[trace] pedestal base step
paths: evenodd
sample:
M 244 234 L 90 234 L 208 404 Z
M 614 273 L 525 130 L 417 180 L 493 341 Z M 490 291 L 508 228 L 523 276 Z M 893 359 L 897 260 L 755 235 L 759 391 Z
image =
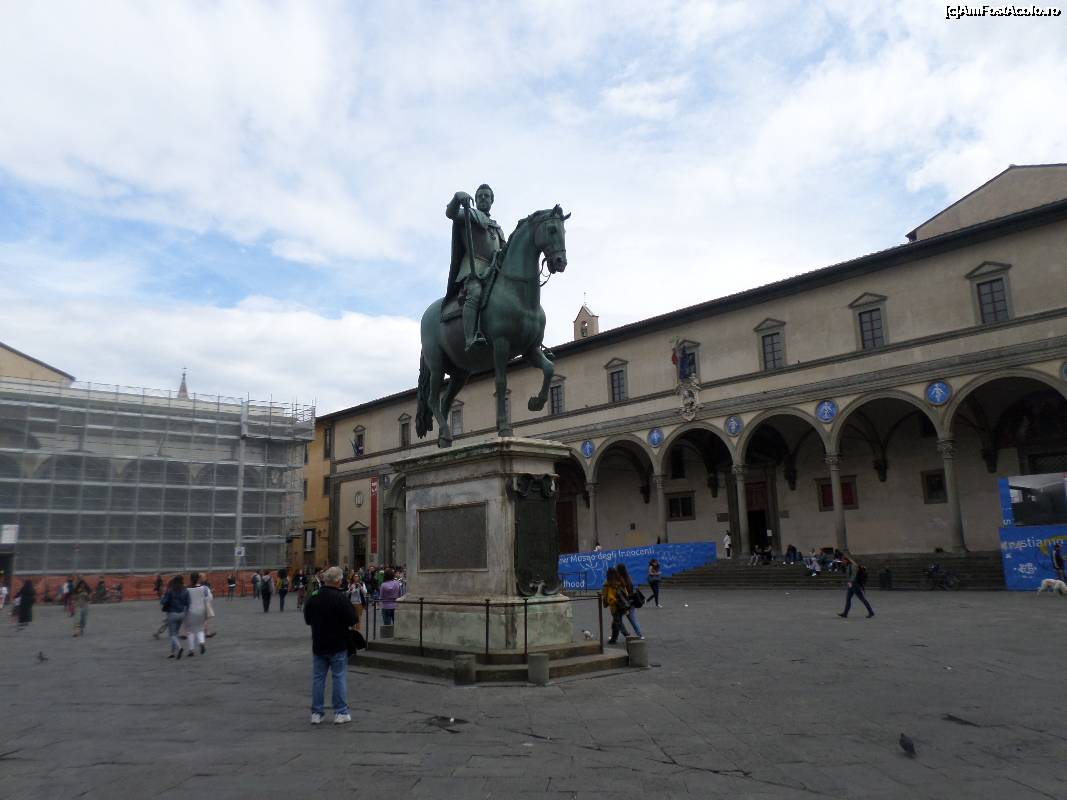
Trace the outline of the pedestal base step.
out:
M 387 670 L 428 676 L 451 680 L 455 679 L 454 655 L 467 654 L 476 655 L 475 680 L 479 683 L 506 682 L 527 683 L 528 668 L 522 651 L 490 651 L 488 661 L 484 652 L 479 653 L 426 646 L 420 656 L 418 642 L 394 639 L 387 642 L 375 640 L 368 643 L 368 649 L 360 652 L 352 666 Z M 628 667 L 629 660 L 625 649 L 612 647 L 600 654 L 598 643 L 530 648 L 529 653 L 545 653 L 549 655 L 549 679 Z

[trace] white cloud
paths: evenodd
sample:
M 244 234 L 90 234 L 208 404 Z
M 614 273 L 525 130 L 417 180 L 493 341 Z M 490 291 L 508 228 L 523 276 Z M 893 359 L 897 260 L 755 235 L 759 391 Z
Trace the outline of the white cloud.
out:
M 689 83 L 687 76 L 673 76 L 655 81 L 640 81 L 625 83 L 610 87 L 603 92 L 603 104 L 606 110 L 612 113 L 649 120 L 665 120 L 675 116 Z

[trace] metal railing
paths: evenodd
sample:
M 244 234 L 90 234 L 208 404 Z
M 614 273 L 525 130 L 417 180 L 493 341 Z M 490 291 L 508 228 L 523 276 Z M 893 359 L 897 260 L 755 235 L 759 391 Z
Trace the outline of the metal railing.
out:
M 425 650 L 424 635 L 424 611 L 427 606 L 436 607 L 463 607 L 484 609 L 485 630 L 484 647 L 484 656 L 488 662 L 491 656 L 490 639 L 491 630 L 490 613 L 493 608 L 523 608 L 523 660 L 528 662 L 529 650 L 529 606 L 547 605 L 561 602 L 560 600 L 547 598 L 534 600 L 525 597 L 522 602 L 493 602 L 489 597 L 480 602 L 468 601 L 429 601 L 420 596 L 417 601 L 419 621 L 419 631 L 418 644 L 420 657 L 424 655 Z M 604 629 L 602 599 L 602 593 L 598 591 L 594 594 L 579 597 L 567 596 L 567 601 L 571 603 L 586 601 L 596 601 L 599 653 L 604 654 Z M 378 640 L 378 614 L 382 600 L 370 599 L 368 603 L 368 615 L 371 623 L 367 626 L 367 640 Z M 408 598 L 405 605 L 411 604 L 410 594 L 404 596 Z

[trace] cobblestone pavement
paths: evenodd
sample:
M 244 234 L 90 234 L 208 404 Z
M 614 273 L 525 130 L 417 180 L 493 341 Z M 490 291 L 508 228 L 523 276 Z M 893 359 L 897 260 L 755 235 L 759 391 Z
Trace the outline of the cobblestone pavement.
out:
M 1066 598 L 1013 593 L 870 593 L 878 616 L 837 618 L 844 597 L 826 592 L 688 590 L 665 595 L 665 607 L 640 612 L 655 668 L 559 681 L 547 687 L 458 687 L 353 668 L 348 675 L 354 724 L 309 726 L 310 633 L 295 610 L 264 615 L 252 599 L 217 600 L 217 631 L 205 655 L 178 662 L 166 659 L 167 643 L 150 638 L 161 616 L 152 602 L 92 607 L 86 638 L 72 638 L 70 623 L 60 609 L 38 606 L 31 628 L 18 633 L 5 617 L 0 625 L 0 693 L 4 699 L 0 755 L 0 796 L 23 798 L 225 797 L 292 796 L 292 792 L 368 792 L 393 798 L 832 798 L 1067 798 L 1067 723 L 1064 696 Z M 919 757 L 910 760 L 896 744 L 901 731 L 915 739 Z M 443 729 L 429 722 L 433 716 L 457 719 Z

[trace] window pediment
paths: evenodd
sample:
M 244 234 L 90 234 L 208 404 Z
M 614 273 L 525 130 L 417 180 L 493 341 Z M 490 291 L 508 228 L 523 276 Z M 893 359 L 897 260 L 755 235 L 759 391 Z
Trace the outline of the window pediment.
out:
M 854 309 L 869 305 L 873 305 L 885 302 L 887 297 L 883 295 L 869 292 L 865 292 L 850 303 L 848 307 Z
M 628 361 L 618 358 L 613 358 L 603 366 L 606 369 L 613 369 L 626 366 L 628 363 Z
M 786 323 L 783 321 L 768 317 L 760 323 L 754 329 L 755 332 L 760 333 L 776 330 L 785 327 Z
M 354 533 L 362 533 L 368 531 L 368 526 L 364 523 L 357 520 L 347 527 L 347 531 Z
M 682 339 L 677 342 L 678 349 L 684 349 L 688 351 L 692 351 L 698 349 L 701 343 L 686 339 Z
M 404 412 L 398 417 L 398 421 L 402 422 L 411 421 L 411 416 L 408 412 Z
M 973 280 L 974 279 L 1001 274 L 1009 270 L 1012 265 L 1006 263 L 989 261 L 985 261 L 966 274 L 966 278 Z

